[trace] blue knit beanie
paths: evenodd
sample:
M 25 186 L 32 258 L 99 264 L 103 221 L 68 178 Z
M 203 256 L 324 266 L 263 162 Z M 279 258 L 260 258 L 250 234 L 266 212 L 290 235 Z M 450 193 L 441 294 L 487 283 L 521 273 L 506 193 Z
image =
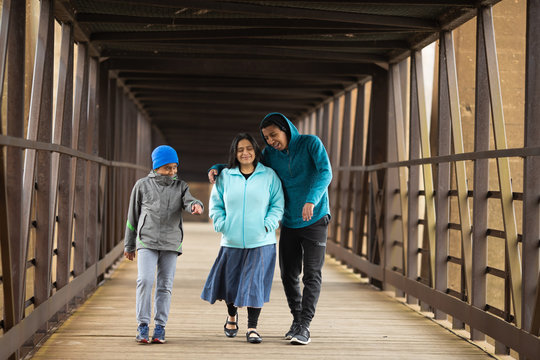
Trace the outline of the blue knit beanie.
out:
M 151 156 L 153 163 L 153 168 L 154 170 L 162 166 L 170 163 L 174 163 L 178 164 L 179 162 L 178 156 L 176 152 L 172 147 L 165 145 L 161 145 L 154 149 Z

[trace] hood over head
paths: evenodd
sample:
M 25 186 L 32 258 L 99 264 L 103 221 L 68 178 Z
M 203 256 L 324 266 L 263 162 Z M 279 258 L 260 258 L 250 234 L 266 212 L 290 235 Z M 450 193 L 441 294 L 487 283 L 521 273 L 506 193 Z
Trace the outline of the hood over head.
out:
M 296 141 L 296 139 L 299 135 L 299 131 L 294 125 L 286 116 L 282 114 L 277 112 L 273 112 L 266 115 L 260 123 L 260 127 L 261 135 L 266 144 L 268 145 L 262 133 L 262 129 L 274 124 L 278 128 L 286 133 L 289 142 L 288 147 L 293 146 Z

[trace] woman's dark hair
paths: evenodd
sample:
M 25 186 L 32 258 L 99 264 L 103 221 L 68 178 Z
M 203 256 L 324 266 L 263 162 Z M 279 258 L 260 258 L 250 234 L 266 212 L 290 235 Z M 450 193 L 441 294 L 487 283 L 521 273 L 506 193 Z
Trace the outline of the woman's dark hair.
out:
M 237 159 L 237 151 L 238 143 L 242 140 L 246 139 L 252 144 L 255 154 L 254 166 L 256 167 L 261 157 L 261 151 L 259 146 L 254 138 L 250 134 L 246 133 L 240 133 L 235 136 L 232 142 L 230 147 L 228 163 L 227 164 L 227 168 L 232 168 L 239 167 L 240 163 Z

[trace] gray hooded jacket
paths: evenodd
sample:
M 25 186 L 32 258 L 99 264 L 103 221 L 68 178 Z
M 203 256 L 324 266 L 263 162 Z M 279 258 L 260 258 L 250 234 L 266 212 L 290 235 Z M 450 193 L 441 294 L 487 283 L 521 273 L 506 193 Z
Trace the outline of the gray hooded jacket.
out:
M 182 226 L 182 209 L 191 212 L 191 208 L 196 202 L 204 208 L 202 203 L 190 194 L 187 183 L 179 179 L 157 174 L 151 171 L 147 177 L 138 180 L 134 186 L 130 199 L 124 242 L 126 252 L 132 252 L 136 249 L 145 248 L 156 250 L 176 251 L 181 254 L 182 250 L 183 231 Z

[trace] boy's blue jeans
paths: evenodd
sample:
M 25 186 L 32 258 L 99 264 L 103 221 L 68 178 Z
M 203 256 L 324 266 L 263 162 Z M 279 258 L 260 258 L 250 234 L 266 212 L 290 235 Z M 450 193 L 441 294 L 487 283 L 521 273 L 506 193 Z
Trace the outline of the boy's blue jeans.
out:
M 138 324 L 144 323 L 150 324 L 152 304 L 151 305 L 152 293 L 152 289 L 156 275 L 157 269 L 157 279 L 154 299 L 154 321 L 155 325 L 165 326 L 167 322 L 170 308 L 171 297 L 178 253 L 174 251 L 163 251 L 148 249 L 139 249 L 137 252 L 138 272 L 136 292 L 136 314 Z

